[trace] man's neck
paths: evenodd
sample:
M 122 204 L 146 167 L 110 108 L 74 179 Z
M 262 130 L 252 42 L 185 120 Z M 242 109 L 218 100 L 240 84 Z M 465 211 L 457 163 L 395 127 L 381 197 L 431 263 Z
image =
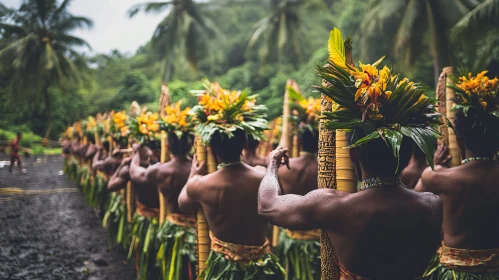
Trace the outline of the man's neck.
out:
M 257 152 L 256 150 L 245 149 L 243 152 L 243 155 L 246 157 L 252 157 L 250 158 L 258 157 Z
M 171 154 L 171 156 L 172 160 L 183 161 L 185 161 L 189 159 L 187 155 L 188 154 L 178 155 Z
M 494 153 L 486 154 L 488 153 L 476 153 L 468 149 L 466 149 L 465 152 L 465 158 L 474 158 L 478 157 L 485 158 L 489 158 L 493 159 L 494 157 Z

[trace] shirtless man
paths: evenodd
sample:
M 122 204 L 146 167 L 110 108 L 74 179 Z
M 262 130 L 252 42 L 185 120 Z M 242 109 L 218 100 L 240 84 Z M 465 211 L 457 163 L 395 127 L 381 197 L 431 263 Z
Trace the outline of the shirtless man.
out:
M 413 279 L 422 275 L 440 242 L 440 232 L 442 221 L 442 206 L 437 196 L 429 193 L 419 193 L 406 189 L 400 181 L 400 172 L 409 162 L 412 153 L 413 141 L 404 137 L 400 151 L 399 171 L 396 175 L 397 161 L 392 151 L 381 138 L 373 140 L 362 146 L 350 149 L 350 155 L 358 177 L 364 180 L 365 190 L 352 194 L 332 189 L 322 189 L 314 190 L 305 195 L 282 194 L 279 181 L 278 170 L 282 160 L 288 162 L 285 149 L 279 149 L 272 152 L 268 169 L 259 191 L 259 213 L 273 224 L 287 228 L 304 230 L 321 228 L 325 230 L 332 241 L 337 253 L 342 277 L 346 279 L 381 279 L 388 280 Z
M 132 164 L 132 179 L 135 185 L 154 186 L 156 194 L 158 189 L 166 200 L 167 212 L 168 212 L 167 221 L 160 230 L 159 238 L 165 249 L 161 260 L 167 264 L 164 268 L 163 275 L 175 275 L 174 279 L 189 279 L 189 275 L 195 275 L 195 240 L 196 235 L 195 230 L 195 216 L 191 215 L 187 215 L 178 207 L 178 198 L 189 177 L 192 164 L 192 159 L 188 156 L 192 146 L 190 137 L 188 133 L 183 133 L 181 138 L 178 138 L 177 134 L 170 132 L 167 138 L 171 159 L 168 163 L 151 165 L 146 168 Z M 176 236 L 184 236 L 185 241 L 175 248 L 174 247 Z M 171 266 L 171 259 L 174 254 L 182 259 L 182 262 L 175 262 L 175 265 Z
M 266 233 L 269 225 L 265 219 L 258 215 L 257 204 L 258 187 L 264 175 L 255 168 L 241 162 L 240 156 L 246 142 L 246 135 L 243 130 L 237 129 L 232 138 L 215 131 L 210 141 L 210 146 L 218 162 L 225 163 L 218 171 L 205 176 L 205 162 L 196 168 L 198 161 L 194 160 L 190 178 L 179 197 L 179 207 L 187 213 L 194 213 L 199 205 L 203 209 L 212 234 L 211 238 L 212 250 L 209 260 L 209 265 L 203 272 L 201 277 L 205 279 L 248 279 L 254 272 L 253 279 L 284 279 L 283 271 L 270 251 Z M 238 268 L 237 271 L 226 269 L 227 264 Z M 226 254 L 228 250 L 237 251 L 237 254 Z M 265 275 L 264 270 L 274 273 L 271 275 Z M 265 263 L 264 267 L 257 264 L 257 260 L 261 263 Z M 226 260 L 224 264 L 220 263 L 220 259 Z
M 257 149 L 260 143 L 260 141 L 256 140 L 252 135 L 248 135 L 247 139 L 247 143 L 245 149 L 243 150 L 242 161 L 249 165 L 254 167 L 257 166 L 261 166 L 266 167 L 267 165 L 267 159 L 264 157 L 259 156 L 257 153 Z
M 20 141 L 22 138 L 22 133 L 18 132 L 16 136 L 16 137 L 11 144 L 10 161 L 9 172 L 12 173 L 12 170 L 15 162 L 17 162 L 19 169 L 23 174 L 27 172 L 26 171 L 23 167 L 21 158 L 19 154 L 20 145 Z
M 448 169 L 438 165 L 435 172 L 428 169 L 424 171 L 421 180 L 416 188 L 417 191 L 430 191 L 438 195 L 443 203 L 443 213 L 444 221 L 443 225 L 444 235 L 443 250 L 438 267 L 432 279 L 437 279 L 438 275 L 444 275 L 448 277 L 456 274 L 463 279 L 481 279 L 489 277 L 493 279 L 499 279 L 499 263 L 495 256 L 499 254 L 499 241 L 497 237 L 499 233 L 499 203 L 499 190 L 498 186 L 499 178 L 499 164 L 493 159 L 499 148 L 499 118 L 491 117 L 480 122 L 489 124 L 485 131 L 483 126 L 475 124 L 475 118 L 479 118 L 469 110 L 467 117 L 461 112 L 456 113 L 455 129 L 459 145 L 465 159 L 461 166 Z M 483 261 L 475 262 L 476 258 Z M 462 260 L 458 264 L 457 260 Z
M 309 279 L 308 271 L 300 268 L 303 267 L 310 267 L 313 279 L 321 279 L 320 244 L 320 231 L 316 230 L 306 231 L 292 231 L 287 229 L 281 233 L 279 239 L 279 257 L 282 265 L 289 268 L 287 274 L 289 279 Z M 279 179 L 282 189 L 283 194 L 291 194 L 304 195 L 317 189 L 318 163 L 317 159 L 318 143 L 318 130 L 312 131 L 305 129 L 299 133 L 301 148 L 300 156 L 296 158 L 291 158 L 289 164 L 289 169 L 285 166 L 281 166 L 278 171 Z M 299 251 L 298 264 L 291 258 L 295 253 Z

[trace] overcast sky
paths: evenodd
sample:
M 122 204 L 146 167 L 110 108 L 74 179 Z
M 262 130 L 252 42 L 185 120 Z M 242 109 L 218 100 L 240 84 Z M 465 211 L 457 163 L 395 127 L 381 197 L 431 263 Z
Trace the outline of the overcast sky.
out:
M 163 19 L 167 12 L 156 15 L 146 15 L 143 13 L 138 14 L 132 19 L 128 18 L 126 13 L 129 8 L 136 3 L 149 2 L 146 0 L 74 0 L 69 8 L 70 12 L 75 15 L 86 16 L 94 21 L 94 27 L 89 30 L 80 30 L 73 33 L 86 40 L 91 46 L 94 53 L 107 53 L 114 49 L 132 54 L 142 45 L 143 45 L 151 38 L 155 28 L 159 22 Z M 22 0 L 0 0 L 8 7 L 18 8 Z

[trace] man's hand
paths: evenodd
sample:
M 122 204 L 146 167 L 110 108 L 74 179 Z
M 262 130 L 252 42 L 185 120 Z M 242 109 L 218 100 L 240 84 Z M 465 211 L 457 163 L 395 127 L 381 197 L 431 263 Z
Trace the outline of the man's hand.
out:
M 189 178 L 190 178 L 196 175 L 200 175 L 203 176 L 207 174 L 206 161 L 198 162 L 197 157 L 197 155 L 195 155 L 193 159 L 192 164 L 191 170 Z
M 132 157 L 126 157 L 122 159 L 121 165 L 126 165 L 130 164 L 130 163 L 132 159 Z
M 140 145 L 136 143 L 132 146 L 134 152 L 139 152 L 140 150 Z
M 434 155 L 434 165 L 439 165 L 448 168 L 450 167 L 450 162 L 452 158 L 453 157 L 449 154 L 449 150 L 448 148 L 445 144 L 441 144 L 437 149 Z
M 289 158 L 287 154 L 288 149 L 286 148 L 280 148 L 280 147 L 276 149 L 269 154 L 269 158 L 270 162 L 276 164 L 277 166 L 275 167 L 279 168 L 281 164 L 285 164 L 289 171 L 290 168 L 289 163 Z

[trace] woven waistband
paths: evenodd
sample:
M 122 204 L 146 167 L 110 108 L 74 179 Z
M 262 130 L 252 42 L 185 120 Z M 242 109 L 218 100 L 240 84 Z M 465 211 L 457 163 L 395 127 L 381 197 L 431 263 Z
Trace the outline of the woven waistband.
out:
M 493 249 L 476 250 L 452 248 L 442 244 L 441 252 L 440 263 L 444 267 L 458 271 L 471 272 L 499 272 L 499 248 Z
M 210 232 L 211 242 L 211 250 L 215 252 L 223 254 L 227 260 L 235 262 L 247 262 L 257 260 L 267 254 L 271 252 L 268 239 L 262 246 L 255 246 L 235 244 L 227 242 L 222 241 L 218 239 Z
M 168 213 L 166 219 L 173 224 L 185 227 L 195 227 L 196 225 L 196 218 L 190 215 L 188 215 L 177 213 Z
M 159 215 L 159 209 L 157 208 L 150 208 L 146 206 L 138 201 L 136 201 L 137 207 L 136 209 L 138 214 L 145 217 L 150 218 L 157 218 Z
M 303 231 L 299 230 L 292 230 L 286 229 L 285 232 L 288 237 L 292 239 L 299 240 L 316 240 L 320 239 L 321 232 L 318 230 Z

